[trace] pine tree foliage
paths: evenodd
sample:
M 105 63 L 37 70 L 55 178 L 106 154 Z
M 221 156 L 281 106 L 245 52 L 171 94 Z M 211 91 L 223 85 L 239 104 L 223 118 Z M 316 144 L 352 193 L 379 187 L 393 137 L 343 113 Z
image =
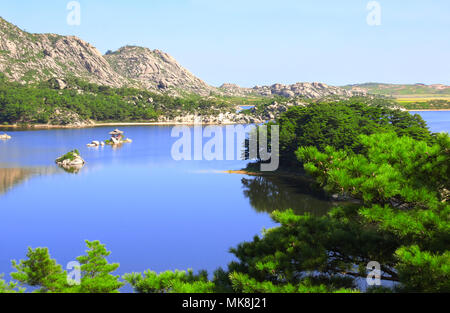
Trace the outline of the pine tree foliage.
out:
M 133 286 L 134 290 L 140 293 L 213 293 L 215 287 L 214 283 L 208 280 L 207 273 L 203 270 L 196 276 L 190 268 L 188 271 L 167 271 L 159 274 L 149 270 L 144 272 L 144 274 L 138 273 L 133 273 L 124 275 L 124 279 Z
M 302 107 L 293 107 L 283 114 L 273 123 L 269 123 L 269 125 L 275 124 L 279 126 L 280 156 L 280 165 L 284 167 L 294 167 L 299 166 L 295 153 L 299 147 L 314 146 L 322 153 L 327 146 L 331 146 L 337 149 L 359 152 L 360 148 L 359 135 L 363 134 L 368 135 L 383 132 L 394 132 L 401 136 L 409 136 L 415 139 L 430 142 L 432 138 L 423 119 L 418 115 L 414 115 L 379 104 L 367 103 L 370 99 L 352 98 L 346 101 L 334 102 L 322 102 Z
M 119 268 L 119 264 L 109 264 L 106 259 L 110 254 L 102 244 L 98 241 L 86 241 L 88 249 L 86 255 L 77 258 L 81 266 L 81 280 L 80 284 L 74 284 L 69 281 L 67 273 L 55 260 L 51 258 L 47 248 L 28 248 L 27 259 L 19 262 L 13 261 L 12 265 L 18 272 L 11 273 L 11 277 L 24 286 L 33 287 L 35 292 L 40 292 L 45 293 L 49 292 L 58 293 L 107 293 L 116 292 L 125 284 L 119 281 L 119 276 L 114 276 L 110 274 Z
M 361 225 L 374 228 L 378 233 L 392 237 L 397 246 L 393 254 L 394 263 L 390 264 L 389 269 L 396 281 L 400 281 L 399 289 L 415 291 L 450 291 L 450 262 L 448 249 L 450 245 L 450 206 L 448 202 L 448 194 L 450 171 L 450 139 L 448 134 L 438 134 L 433 144 L 406 136 L 399 137 L 396 133 L 383 133 L 367 136 L 362 134 L 359 138 L 363 153 L 357 154 L 327 146 L 322 153 L 315 147 L 301 147 L 296 153 L 308 173 L 312 175 L 330 192 L 335 192 L 361 200 L 362 204 L 352 211 L 343 213 L 343 217 L 356 216 Z
M 266 281 L 260 282 L 253 278 L 250 278 L 248 275 L 234 272 L 230 274 L 230 279 L 232 283 L 234 291 L 240 293 L 329 293 L 333 292 L 338 293 L 356 293 L 356 290 L 342 288 L 337 290 L 324 284 L 317 285 L 313 282 L 306 280 L 296 286 L 289 283 L 280 285 L 276 285 L 270 281 Z
M 2 280 L 2 275 L 0 275 L 0 293 L 21 293 L 25 292 L 25 289 L 23 288 L 18 288 L 18 284 L 13 282 L 6 282 L 3 278 Z
M 98 241 L 85 241 L 88 248 L 86 255 L 76 258 L 81 265 L 81 283 L 77 292 L 88 293 L 107 293 L 116 292 L 125 284 L 119 281 L 119 276 L 115 276 L 111 274 L 119 268 L 119 263 L 114 263 L 110 264 L 106 259 L 112 252 L 107 251 L 105 246 Z
M 11 277 L 16 280 L 22 285 L 23 285 L 35 288 L 35 292 L 62 292 L 69 286 L 67 283 L 67 274 L 57 262 L 55 259 L 51 259 L 48 248 L 35 248 L 37 249 L 28 248 L 27 259 L 19 262 L 12 261 L 12 265 L 18 272 L 11 273 Z

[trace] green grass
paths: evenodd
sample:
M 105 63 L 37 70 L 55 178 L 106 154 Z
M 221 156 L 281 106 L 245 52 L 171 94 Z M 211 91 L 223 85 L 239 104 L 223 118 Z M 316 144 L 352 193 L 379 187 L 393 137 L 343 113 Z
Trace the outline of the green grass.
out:
M 62 162 L 66 160 L 70 160 L 71 161 L 75 159 L 77 154 L 79 156 L 80 154 L 78 150 L 76 149 L 74 150 L 73 150 L 60 157 L 57 159 L 56 160 L 57 163 Z
M 22 81 L 24 81 L 28 83 L 35 80 L 36 75 L 38 75 L 38 72 L 35 70 L 30 70 L 26 72 L 22 78 Z

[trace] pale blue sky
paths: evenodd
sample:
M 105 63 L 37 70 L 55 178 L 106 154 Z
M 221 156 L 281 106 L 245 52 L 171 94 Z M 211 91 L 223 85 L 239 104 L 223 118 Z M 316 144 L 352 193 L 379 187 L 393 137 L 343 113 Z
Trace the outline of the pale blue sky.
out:
M 129 0 L 79 0 L 81 7 L 81 26 L 69 26 L 66 22 L 68 0 L 24 0 L 18 1 L 0 0 L 0 16 L 30 32 L 48 32 L 78 36 L 96 46 L 102 53 L 129 44 L 163 50 L 174 56 L 180 63 L 206 82 L 216 86 L 226 82 L 247 86 L 304 81 L 319 81 L 335 85 L 373 81 L 393 83 L 441 83 L 450 84 L 450 0 L 379 0 L 381 7 L 381 26 L 369 26 L 366 21 L 368 0 Z

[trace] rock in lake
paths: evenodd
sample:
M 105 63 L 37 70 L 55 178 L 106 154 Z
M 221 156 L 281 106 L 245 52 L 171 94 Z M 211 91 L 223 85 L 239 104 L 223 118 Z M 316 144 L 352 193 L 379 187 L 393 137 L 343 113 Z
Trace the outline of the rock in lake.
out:
M 99 141 L 93 141 L 89 144 L 86 145 L 89 147 L 97 147 L 101 145 L 103 146 L 104 145 L 103 141 L 101 144 Z
M 2 140 L 6 140 L 11 139 L 11 136 L 10 136 L 5 133 L 4 134 L 0 134 L 0 139 Z
M 119 145 L 125 143 L 131 143 L 132 141 L 131 139 L 127 138 L 124 137 L 124 132 L 119 130 L 120 129 L 116 129 L 108 134 L 112 135 L 111 136 L 110 140 L 108 140 L 107 139 L 106 144 L 113 145 Z
M 80 156 L 78 151 L 77 150 L 73 150 L 55 160 L 58 166 L 62 167 L 63 168 L 72 172 L 76 172 L 84 166 L 85 162 Z

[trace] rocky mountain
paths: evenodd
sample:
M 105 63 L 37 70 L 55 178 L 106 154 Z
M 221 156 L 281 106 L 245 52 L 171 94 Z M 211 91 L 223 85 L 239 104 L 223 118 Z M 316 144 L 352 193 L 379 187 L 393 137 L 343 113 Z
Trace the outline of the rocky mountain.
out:
M 184 68 L 171 56 L 166 53 L 159 50 L 151 50 L 147 48 L 132 46 L 125 46 L 114 52 L 108 52 L 105 56 L 105 58 L 116 72 L 123 76 L 140 82 L 144 88 L 149 89 L 167 91 L 171 91 L 182 90 L 204 96 L 209 96 L 211 92 L 217 92 L 216 88 L 210 86 Z
M 218 88 L 209 85 L 181 66 L 173 57 L 159 50 L 151 50 L 143 47 L 129 46 L 123 47 L 116 51 L 103 55 L 92 45 L 74 36 L 62 36 L 55 34 L 31 34 L 0 18 L 0 72 L 4 73 L 9 80 L 27 83 L 52 79 L 57 82 L 60 89 L 65 88 L 64 78 L 74 76 L 95 84 L 116 87 L 128 86 L 166 93 L 177 96 L 187 93 L 193 93 L 203 96 L 208 96 L 212 93 L 220 95 L 237 96 L 269 96 L 278 95 L 290 98 L 301 96 L 307 98 L 321 98 L 335 95 L 345 97 L 361 93 L 361 91 L 348 90 L 319 83 L 298 83 L 291 85 L 275 84 L 271 86 L 257 86 L 253 88 L 244 88 L 231 84 L 225 84 Z
M 10 80 L 25 83 L 55 78 L 61 80 L 72 75 L 92 83 L 114 87 L 130 86 L 165 92 L 170 91 L 175 94 L 180 91 L 195 93 L 206 96 L 216 89 L 196 77 L 178 63 L 173 57 L 163 52 L 140 47 L 124 47 L 115 52 L 103 55 L 94 47 L 88 43 L 74 36 L 62 36 L 54 34 L 31 34 L 0 18 L 0 69 Z
M 74 36 L 62 36 L 54 34 L 31 34 L 0 18 L 0 70 L 11 80 L 25 83 L 53 78 L 63 78 L 69 75 L 73 75 L 93 83 L 115 87 L 123 86 L 127 81 L 116 72 L 115 72 L 97 49 L 88 43 Z
M 327 85 L 323 83 L 313 82 L 314 83 L 304 82 L 299 82 L 291 85 L 277 84 L 269 86 L 256 86 L 252 88 L 243 88 L 233 84 L 223 84 L 219 89 L 227 94 L 242 95 L 240 96 L 250 95 L 269 96 L 276 95 L 288 98 L 301 97 L 312 99 L 323 98 L 332 96 L 347 97 L 358 95 L 364 95 L 367 93 L 363 90 L 348 90 L 341 88 Z

